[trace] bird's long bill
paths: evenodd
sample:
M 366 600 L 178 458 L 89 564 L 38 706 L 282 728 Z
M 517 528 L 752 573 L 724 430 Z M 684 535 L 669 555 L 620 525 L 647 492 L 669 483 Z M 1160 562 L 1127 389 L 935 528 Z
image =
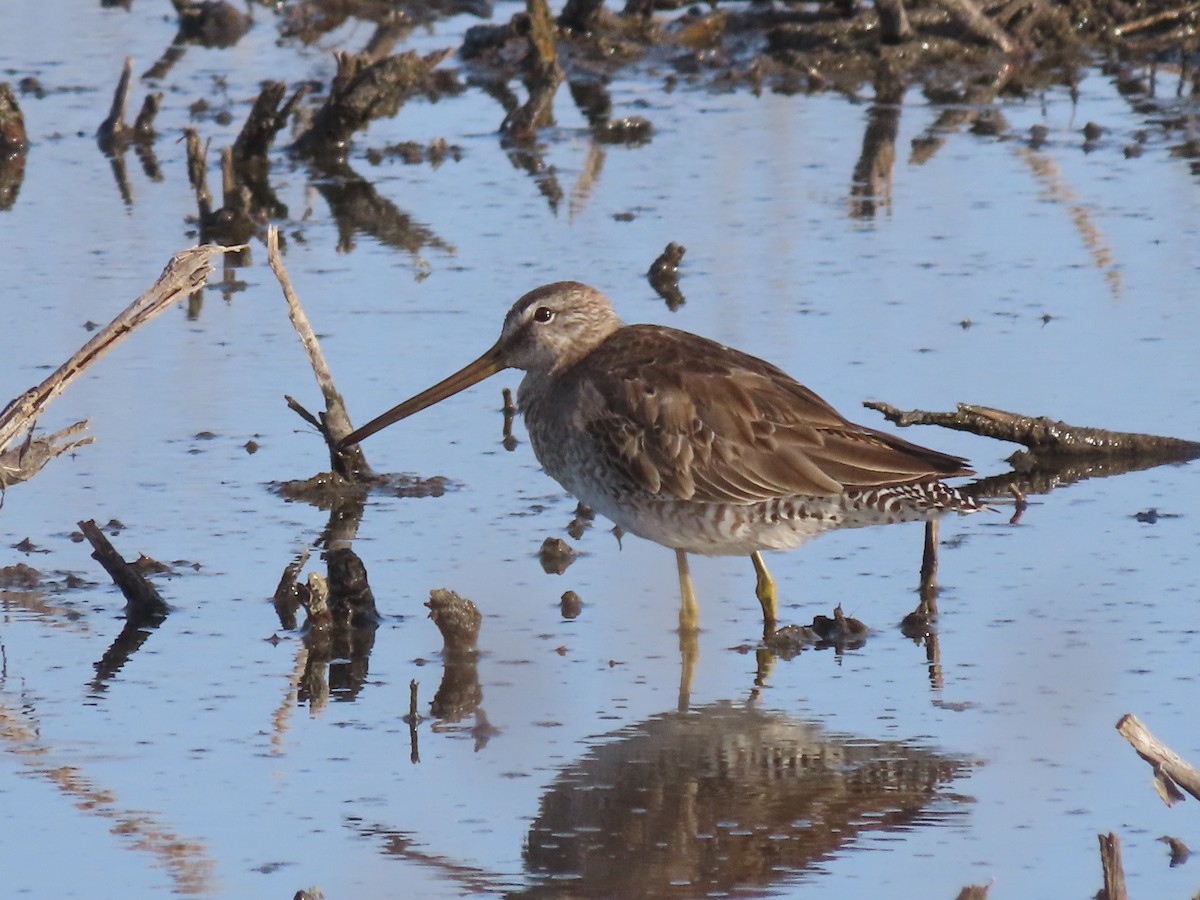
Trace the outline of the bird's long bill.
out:
M 507 367 L 502 346 L 499 342 L 477 359 L 444 380 L 389 410 L 351 433 L 339 442 L 339 450 L 352 445 L 394 423 L 410 416 L 479 382 L 493 374 Z

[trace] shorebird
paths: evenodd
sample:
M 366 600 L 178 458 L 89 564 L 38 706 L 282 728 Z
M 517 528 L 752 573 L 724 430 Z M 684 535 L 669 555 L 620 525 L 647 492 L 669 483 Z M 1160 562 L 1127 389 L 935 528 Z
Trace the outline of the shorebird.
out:
M 677 551 L 686 605 L 696 606 L 686 578 L 686 553 L 751 556 L 756 574 L 756 595 L 762 607 L 766 635 L 774 631 L 778 592 L 762 558 L 762 550 L 791 548 L 825 530 L 906 521 L 926 521 L 951 511 L 967 513 L 984 507 L 941 480 L 973 474 L 963 458 L 923 447 L 873 428 L 852 423 L 819 396 L 770 363 L 705 338 L 666 326 L 623 324 L 604 293 L 575 281 L 540 286 L 521 297 L 507 313 L 498 341 L 474 362 L 352 432 L 339 443 L 339 449 L 357 442 L 504 369 L 525 370 L 517 395 L 534 453 L 545 471 L 578 499 L 628 532 Z

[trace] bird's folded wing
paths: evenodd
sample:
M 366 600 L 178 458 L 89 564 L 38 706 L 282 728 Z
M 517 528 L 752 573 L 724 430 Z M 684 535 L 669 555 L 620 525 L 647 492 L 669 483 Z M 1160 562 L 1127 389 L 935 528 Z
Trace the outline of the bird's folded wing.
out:
M 685 332 L 659 328 L 641 334 L 641 326 L 630 326 L 617 333 L 623 344 L 606 355 L 606 371 L 590 371 L 576 385 L 588 432 L 612 473 L 626 481 L 622 488 L 694 501 L 748 503 L 796 495 L 833 495 L 849 488 L 905 483 L 967 472 L 961 459 L 927 449 L 846 420 L 824 400 L 769 363 Z

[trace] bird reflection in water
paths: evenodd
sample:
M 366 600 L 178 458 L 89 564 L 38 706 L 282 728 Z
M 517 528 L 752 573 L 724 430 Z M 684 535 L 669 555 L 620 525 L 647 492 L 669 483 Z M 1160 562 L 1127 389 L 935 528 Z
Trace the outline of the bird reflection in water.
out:
M 683 713 L 664 714 L 620 733 L 562 772 L 543 797 L 524 850 L 525 868 L 534 881 L 529 893 L 580 896 L 688 896 L 765 887 L 813 866 L 864 833 L 946 823 L 960 815 L 963 799 L 946 791 L 944 786 L 968 773 L 970 762 L 904 742 L 870 740 L 824 731 L 820 726 L 779 713 L 722 703 Z

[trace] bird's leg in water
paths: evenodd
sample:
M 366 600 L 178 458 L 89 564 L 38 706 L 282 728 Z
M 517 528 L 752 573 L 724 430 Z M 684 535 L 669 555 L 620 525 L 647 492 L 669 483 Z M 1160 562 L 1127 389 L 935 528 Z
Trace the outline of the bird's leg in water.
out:
M 685 550 L 676 549 L 677 565 L 681 596 L 681 602 L 679 614 L 679 630 L 681 634 L 695 632 L 698 628 L 698 607 L 693 584 L 687 562 Z
M 751 555 L 756 574 L 756 595 L 762 607 L 764 619 L 764 637 L 769 637 L 775 630 L 777 622 L 777 596 L 775 583 L 765 565 L 760 551 L 755 551 Z

